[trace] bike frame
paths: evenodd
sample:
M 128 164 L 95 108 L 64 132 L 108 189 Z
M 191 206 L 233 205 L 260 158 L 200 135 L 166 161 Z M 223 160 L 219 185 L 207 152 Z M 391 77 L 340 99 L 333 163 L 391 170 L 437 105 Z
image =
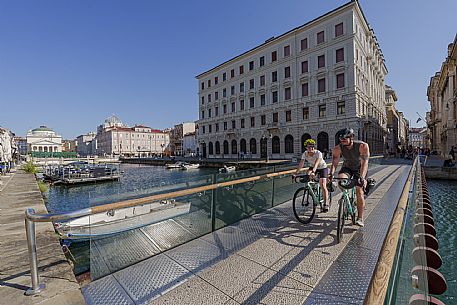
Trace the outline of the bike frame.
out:
M 354 186 L 353 188 L 349 190 L 343 188 L 342 196 L 342 200 L 344 198 L 345 203 L 346 202 L 349 214 L 351 214 L 355 213 L 353 206 L 356 200 L 357 200 L 356 195 L 356 187 Z
M 311 195 L 313 200 L 313 204 L 317 206 L 320 202 L 319 198 L 321 193 L 321 190 L 319 181 L 315 181 L 314 180 L 306 182 L 305 187 L 305 188 Z M 316 192 L 314 192 L 313 187 L 313 185 L 316 185 Z

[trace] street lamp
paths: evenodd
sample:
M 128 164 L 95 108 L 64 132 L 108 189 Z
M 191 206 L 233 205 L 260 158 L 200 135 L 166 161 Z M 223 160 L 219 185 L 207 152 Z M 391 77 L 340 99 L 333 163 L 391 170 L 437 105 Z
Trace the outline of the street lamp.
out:
M 272 138 L 272 134 L 269 134 L 267 137 L 264 133 L 264 135 L 262 135 L 261 139 L 264 141 L 266 141 L 266 163 L 269 163 L 268 145 L 268 139 L 271 139 Z

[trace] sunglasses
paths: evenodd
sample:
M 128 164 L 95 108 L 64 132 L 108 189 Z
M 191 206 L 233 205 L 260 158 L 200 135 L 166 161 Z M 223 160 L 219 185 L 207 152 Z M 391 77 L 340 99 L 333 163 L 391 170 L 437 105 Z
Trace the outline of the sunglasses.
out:
M 341 141 L 346 139 L 350 139 L 351 137 L 352 136 L 348 136 L 344 137 L 341 137 L 339 138 Z
M 308 149 L 312 149 L 316 146 L 313 145 L 311 146 L 307 146 Z

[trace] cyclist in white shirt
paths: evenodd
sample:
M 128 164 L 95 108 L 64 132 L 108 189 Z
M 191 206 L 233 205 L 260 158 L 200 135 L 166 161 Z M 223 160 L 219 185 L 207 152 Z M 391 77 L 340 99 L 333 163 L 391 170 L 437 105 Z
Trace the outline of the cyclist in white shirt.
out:
M 313 178 L 316 173 L 319 175 L 319 180 L 323 196 L 324 203 L 323 206 L 323 212 L 328 212 L 329 207 L 328 200 L 327 179 L 329 172 L 326 162 L 324 161 L 322 153 L 319 150 L 315 149 L 316 142 L 312 139 L 307 139 L 304 143 L 306 150 L 302 155 L 301 160 L 297 168 L 296 172 L 293 176 L 299 173 L 302 168 L 303 168 L 305 160 L 311 165 L 307 171 L 307 173 Z

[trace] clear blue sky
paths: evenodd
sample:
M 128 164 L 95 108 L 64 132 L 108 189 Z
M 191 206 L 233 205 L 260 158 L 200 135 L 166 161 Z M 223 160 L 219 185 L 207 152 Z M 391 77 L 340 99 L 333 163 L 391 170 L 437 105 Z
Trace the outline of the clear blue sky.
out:
M 262 43 L 271 36 L 276 36 L 305 23 L 343 4 L 348 1 L 296 0 L 274 1 L 268 0 L 196 1 L 90 0 L 66 1 L 59 0 L 21 1 L 0 1 L 0 126 L 6 127 L 23 137 L 28 130 L 46 124 L 68 139 L 93 130 L 108 116 L 115 113 L 127 124 L 141 123 L 159 129 L 167 128 L 184 121 L 192 121 L 198 118 L 198 86 L 195 76 Z M 416 110 L 424 116 L 429 107 L 425 93 L 430 78 L 438 70 L 446 56 L 447 45 L 452 42 L 457 31 L 457 0 L 432 1 L 428 0 L 361 0 L 360 4 L 380 43 L 389 72 L 387 83 L 395 89 L 399 98 L 398 107 L 414 124 L 417 118 Z

